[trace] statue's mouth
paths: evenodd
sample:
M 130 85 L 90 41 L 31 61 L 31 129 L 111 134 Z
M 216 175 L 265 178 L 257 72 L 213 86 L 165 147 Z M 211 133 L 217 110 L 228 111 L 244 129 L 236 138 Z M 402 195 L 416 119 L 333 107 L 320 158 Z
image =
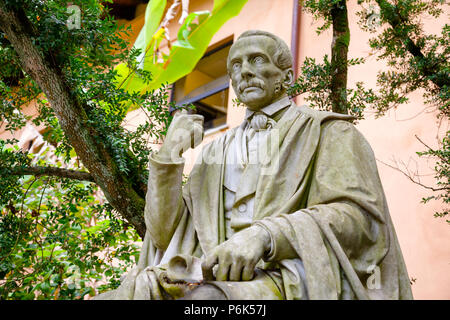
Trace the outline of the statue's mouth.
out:
M 239 86 L 239 91 L 242 93 L 250 91 L 258 90 L 262 89 L 262 86 L 260 84 L 256 83 L 246 83 L 244 84 Z
M 249 87 L 245 87 L 242 91 L 243 92 L 247 92 L 256 90 L 261 89 L 260 87 L 256 86 L 247 86 Z

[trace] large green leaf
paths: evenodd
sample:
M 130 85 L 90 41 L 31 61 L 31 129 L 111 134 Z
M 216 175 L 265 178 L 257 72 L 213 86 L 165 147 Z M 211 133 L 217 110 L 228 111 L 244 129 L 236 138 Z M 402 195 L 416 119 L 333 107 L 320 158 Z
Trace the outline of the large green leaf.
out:
M 165 0 L 151 0 L 146 8 L 145 17 L 145 23 L 138 36 L 133 47 L 141 49 L 144 53 L 147 48 L 147 44 L 149 44 L 153 36 L 157 30 L 161 22 L 163 16 L 167 1 Z
M 136 39 L 133 47 L 141 50 L 142 54 L 138 57 L 138 61 L 144 63 L 144 55 L 148 53 L 148 51 L 152 52 L 151 47 L 154 43 L 157 36 L 161 37 L 161 30 L 158 30 L 164 13 L 167 2 L 166 0 L 151 0 L 146 8 L 145 17 L 145 23 Z M 123 63 L 118 65 L 115 69 L 118 73 L 116 80 L 119 86 L 124 86 L 134 92 L 133 87 L 138 88 L 145 85 L 139 77 Z M 127 79 L 131 82 L 126 83 Z
M 131 92 L 137 92 L 142 93 L 159 88 L 163 83 L 172 83 L 191 72 L 206 50 L 213 36 L 225 22 L 238 14 L 248 0 L 215 0 L 213 9 L 211 13 L 206 11 L 196 12 L 191 13 L 180 28 L 178 33 L 177 40 L 172 46 L 170 52 L 163 62 L 159 62 L 156 58 L 156 51 L 163 36 L 163 29 L 157 29 L 163 13 L 164 9 L 158 8 L 156 2 L 162 5 L 167 1 L 160 1 L 152 0 L 147 8 L 145 24 L 135 44 L 135 48 L 145 49 L 145 56 L 143 60 L 143 69 L 152 73 L 152 81 L 145 83 L 138 73 L 130 69 L 124 64 L 117 66 L 118 75 L 117 80 L 119 85 Z M 148 35 L 153 32 L 151 37 Z

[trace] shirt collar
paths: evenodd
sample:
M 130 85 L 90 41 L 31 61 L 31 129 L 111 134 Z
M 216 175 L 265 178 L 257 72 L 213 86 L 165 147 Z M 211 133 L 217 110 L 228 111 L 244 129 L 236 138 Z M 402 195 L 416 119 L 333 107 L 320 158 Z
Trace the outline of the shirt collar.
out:
M 286 96 L 274 102 L 273 103 L 262 108 L 260 111 L 269 116 L 269 117 L 273 115 L 277 112 L 291 104 L 291 102 L 288 96 Z M 247 108 L 246 110 L 245 119 L 248 119 L 257 111 L 253 111 Z

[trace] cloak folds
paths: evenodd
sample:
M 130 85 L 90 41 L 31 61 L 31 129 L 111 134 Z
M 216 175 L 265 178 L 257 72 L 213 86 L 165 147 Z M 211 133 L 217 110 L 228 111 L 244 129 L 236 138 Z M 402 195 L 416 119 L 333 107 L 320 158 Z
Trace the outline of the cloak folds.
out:
M 364 138 L 348 120 L 348 116 L 316 111 L 304 106 L 298 107 L 292 104 L 272 130 L 278 130 L 279 143 L 276 161 L 270 161 L 268 174 L 259 174 L 256 183 L 253 223 L 265 228 L 272 236 L 272 251 L 263 259 L 281 270 L 283 290 L 287 299 L 412 299 L 409 279 L 387 206 L 372 150 Z M 105 299 L 160 299 L 164 297 L 157 282 L 168 292 L 171 288 L 160 281 L 170 259 L 180 254 L 200 258 L 225 240 L 223 193 L 224 156 L 227 145 L 235 137 L 236 127 L 204 147 L 201 158 L 195 165 L 184 187 L 181 180 L 184 163 L 182 159 L 177 163 L 167 163 L 153 155 L 150 159 L 150 170 L 145 214 L 147 230 L 138 264 L 126 277 L 119 288 L 99 297 Z M 296 265 L 300 261 L 304 264 L 304 277 L 300 277 L 300 272 Z M 234 206 L 239 206 L 245 197 L 237 198 Z

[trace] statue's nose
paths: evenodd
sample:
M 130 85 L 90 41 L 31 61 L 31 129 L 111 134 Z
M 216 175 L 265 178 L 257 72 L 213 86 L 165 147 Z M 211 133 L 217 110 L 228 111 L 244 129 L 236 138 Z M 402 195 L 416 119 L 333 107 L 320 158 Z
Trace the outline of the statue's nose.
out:
M 255 75 L 253 70 L 252 69 L 251 65 L 246 61 L 245 60 L 242 64 L 241 69 L 241 76 L 244 78 L 254 77 Z

